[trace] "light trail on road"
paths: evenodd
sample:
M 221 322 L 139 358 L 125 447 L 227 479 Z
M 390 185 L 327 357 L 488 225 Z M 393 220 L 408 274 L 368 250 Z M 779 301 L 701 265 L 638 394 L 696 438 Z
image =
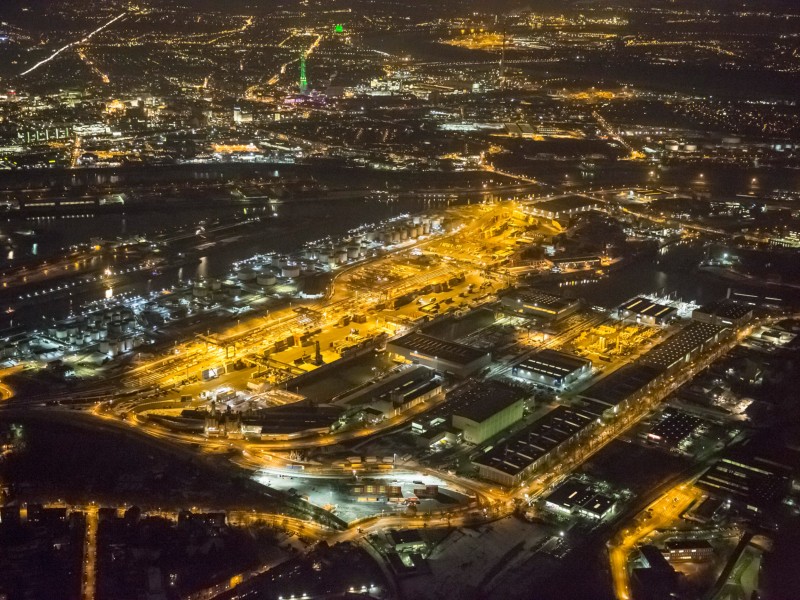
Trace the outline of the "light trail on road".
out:
M 81 39 L 76 41 L 71 42 L 60 48 L 48 57 L 37 63 L 27 70 L 21 73 L 20 76 L 25 76 L 36 70 L 42 66 L 50 62 L 69 49 L 82 44 L 86 42 L 94 36 L 121 19 L 125 17 L 129 13 L 125 12 L 118 15 L 100 27 L 91 32 Z

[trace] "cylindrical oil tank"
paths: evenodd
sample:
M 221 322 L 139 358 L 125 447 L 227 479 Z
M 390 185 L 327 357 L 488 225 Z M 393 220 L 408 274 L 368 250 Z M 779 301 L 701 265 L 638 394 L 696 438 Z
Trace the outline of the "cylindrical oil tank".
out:
M 244 282 L 249 282 L 255 280 L 257 276 L 256 272 L 251 266 L 246 266 L 239 269 L 237 273 L 237 280 Z
M 294 278 L 298 277 L 300 273 L 300 269 L 299 265 L 295 264 L 287 264 L 281 271 L 282 277 L 287 278 Z
M 257 280 L 258 285 L 266 286 L 270 286 L 275 285 L 276 281 L 276 276 L 270 271 L 266 271 L 268 272 L 263 272 L 258 275 Z

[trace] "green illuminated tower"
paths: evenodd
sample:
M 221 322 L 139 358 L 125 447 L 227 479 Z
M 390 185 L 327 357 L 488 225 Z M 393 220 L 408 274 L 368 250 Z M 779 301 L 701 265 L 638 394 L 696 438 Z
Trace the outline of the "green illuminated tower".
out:
M 300 75 L 299 84 L 300 91 L 303 95 L 307 92 L 308 84 L 306 73 L 306 53 L 302 52 L 300 59 Z

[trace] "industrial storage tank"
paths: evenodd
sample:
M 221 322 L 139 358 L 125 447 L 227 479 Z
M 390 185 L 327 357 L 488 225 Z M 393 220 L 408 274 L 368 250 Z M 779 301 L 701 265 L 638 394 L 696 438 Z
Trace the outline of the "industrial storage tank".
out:
M 193 296 L 197 298 L 204 298 L 208 297 L 211 293 L 210 287 L 205 282 L 201 281 L 197 282 L 193 285 L 192 292 Z
M 235 296 L 239 294 L 240 290 L 238 283 L 232 280 L 227 280 L 222 283 L 222 289 L 225 294 L 230 297 Z
M 264 271 L 258 275 L 256 281 L 258 285 L 266 286 L 270 286 L 275 285 L 277 280 L 274 274 L 270 271 Z
M 300 269 L 299 265 L 295 264 L 288 264 L 282 268 L 281 273 L 283 278 L 294 278 L 298 277 L 300 273 Z
M 257 275 L 256 271 L 252 267 L 246 266 L 239 269 L 237 273 L 237 279 L 242 282 L 248 282 L 252 281 L 256 279 Z
M 347 246 L 346 255 L 349 260 L 357 259 L 359 256 L 360 246 L 355 245 Z

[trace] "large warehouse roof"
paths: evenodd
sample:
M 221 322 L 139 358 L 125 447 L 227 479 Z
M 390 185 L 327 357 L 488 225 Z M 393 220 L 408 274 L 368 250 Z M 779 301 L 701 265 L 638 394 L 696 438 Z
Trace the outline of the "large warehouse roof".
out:
M 518 365 L 518 367 L 532 372 L 539 373 L 554 378 L 563 378 L 591 364 L 589 360 L 585 359 L 569 354 L 550 349 L 545 349 L 533 355 Z
M 723 331 L 724 327 L 696 321 L 690 324 L 677 333 L 648 352 L 640 361 L 644 364 L 664 370 L 668 369 L 683 359 L 689 354 L 698 350 L 710 342 Z
M 592 385 L 581 393 L 582 397 L 610 406 L 615 406 L 621 403 L 634 394 L 646 387 L 660 375 L 661 371 L 651 366 L 636 363 L 624 366 Z
M 524 393 L 519 390 L 495 381 L 488 381 L 484 382 L 471 382 L 448 395 L 446 408 L 454 404 L 452 411 L 452 415 L 462 417 L 478 423 L 482 423 L 501 411 L 524 398 Z
M 509 475 L 516 476 L 553 450 L 577 434 L 593 421 L 594 417 L 581 411 L 560 406 L 556 408 L 543 417 L 516 433 L 512 437 L 496 446 L 477 459 L 474 463 L 496 469 Z
M 412 332 L 398 339 L 391 341 L 390 345 L 408 350 L 420 354 L 438 358 L 455 364 L 466 365 L 485 356 L 486 352 L 458 343 L 444 340 L 417 332 Z

